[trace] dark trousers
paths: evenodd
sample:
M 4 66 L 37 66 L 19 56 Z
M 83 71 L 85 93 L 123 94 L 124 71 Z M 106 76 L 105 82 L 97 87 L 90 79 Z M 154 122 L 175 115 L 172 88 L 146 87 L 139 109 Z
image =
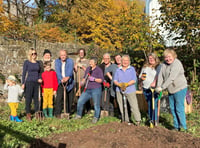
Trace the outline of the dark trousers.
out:
M 25 99 L 26 103 L 25 101 L 26 106 L 25 109 L 26 109 L 26 113 L 30 113 L 31 111 L 31 107 L 32 99 L 34 99 L 34 109 L 36 113 L 39 109 L 39 107 L 38 96 L 39 98 L 38 94 L 39 90 L 39 86 L 38 82 L 26 82 L 25 87 Z
M 74 89 L 73 89 L 68 92 L 66 90 L 66 86 L 65 88 L 60 84 L 58 87 L 57 91 L 57 95 L 55 101 L 55 110 L 54 114 L 56 115 L 60 115 L 62 111 L 64 104 L 64 89 L 66 92 L 66 111 L 67 113 L 71 113 L 72 109 L 73 97 L 74 93 Z
M 110 112 L 114 112 L 114 99 L 111 95 L 110 92 L 110 88 L 105 88 L 107 89 L 104 88 L 103 92 L 102 90 L 102 96 L 101 105 L 102 109 L 103 109 Z

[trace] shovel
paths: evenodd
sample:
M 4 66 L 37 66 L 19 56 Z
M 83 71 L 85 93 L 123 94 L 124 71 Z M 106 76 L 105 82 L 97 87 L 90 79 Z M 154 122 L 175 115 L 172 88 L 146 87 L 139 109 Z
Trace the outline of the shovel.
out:
M 150 89 L 152 93 L 152 111 L 153 119 L 152 117 L 153 121 L 155 117 L 155 108 L 154 99 L 155 101 L 154 96 L 154 90 L 155 89 L 151 88 Z M 150 128 L 153 128 L 154 126 L 154 125 L 151 121 L 150 123 Z
M 158 106 L 157 119 L 158 124 L 159 122 L 160 110 L 160 100 L 162 96 L 162 91 L 161 91 L 158 98 Z
M 35 114 L 36 119 L 39 121 L 44 120 L 44 115 L 42 111 L 40 111 L 41 107 L 41 90 L 39 85 L 38 101 L 39 101 L 39 112 L 38 110 Z
M 62 83 L 64 94 L 64 100 L 63 98 L 64 102 L 64 113 L 61 113 L 61 118 L 67 118 L 65 119 L 69 120 L 69 115 L 70 117 L 69 113 L 66 113 L 66 90 L 65 85 L 66 87 L 67 83 L 65 84 Z
M 78 67 L 78 83 L 79 81 L 78 86 L 78 92 L 77 90 L 76 95 L 77 97 L 81 96 L 81 88 L 80 81 L 81 83 L 80 76 L 80 67 Z
M 127 104 L 126 100 L 125 91 L 121 91 L 122 95 L 123 109 L 123 115 L 122 122 L 125 122 L 125 117 L 126 113 L 125 113 L 127 109 Z
M 107 101 L 106 103 L 107 97 L 107 87 L 105 87 L 104 96 L 104 108 L 101 112 L 101 117 L 105 117 L 109 116 L 108 110 L 107 112 L 105 109 L 105 108 Z

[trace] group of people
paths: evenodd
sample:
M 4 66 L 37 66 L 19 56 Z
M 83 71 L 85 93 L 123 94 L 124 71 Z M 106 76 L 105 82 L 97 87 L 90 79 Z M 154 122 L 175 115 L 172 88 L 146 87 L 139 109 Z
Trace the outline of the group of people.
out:
M 45 48 L 43 55 L 43 61 L 37 61 L 37 53 L 35 49 L 29 50 L 28 59 L 24 63 L 22 77 L 22 87 L 20 88 L 16 83 L 16 78 L 13 76 L 9 76 L 4 87 L 6 89 L 8 89 L 8 100 L 11 111 L 10 120 L 18 122 L 22 121 L 17 116 L 16 110 L 18 105 L 17 97 L 24 89 L 27 120 L 31 121 L 31 106 L 32 98 L 34 101 L 34 109 L 36 113 L 41 109 L 39 103 L 38 97 L 42 92 L 43 103 L 42 107 L 45 117 L 54 117 L 61 118 L 61 115 L 63 107 L 63 98 L 66 94 L 66 112 L 70 114 L 72 113 L 72 106 L 75 97 L 78 97 L 76 114 L 75 119 L 81 119 L 85 108 L 87 109 L 91 107 L 91 99 L 94 107 L 94 116 L 91 123 L 96 123 L 100 118 L 102 110 L 107 111 L 111 116 L 114 115 L 114 110 L 119 108 L 122 120 L 128 123 L 130 122 L 127 109 L 124 105 L 126 100 L 129 102 L 130 109 L 134 116 L 137 125 L 139 125 L 141 120 L 141 116 L 138 105 L 136 94 L 136 89 L 137 75 L 135 69 L 131 64 L 129 55 L 115 55 L 115 62 L 111 62 L 111 58 L 109 53 L 105 53 L 102 58 L 102 62 L 99 66 L 97 57 L 91 57 L 90 59 L 86 59 L 86 52 L 83 48 L 78 50 L 78 57 L 75 62 L 70 58 L 69 58 L 66 50 L 59 50 L 59 58 L 53 61 L 51 59 L 51 52 Z M 169 49 L 164 50 L 164 62 L 161 64 L 159 59 L 155 53 L 150 53 L 139 75 L 139 79 L 142 83 L 142 87 L 145 98 L 148 104 L 148 115 L 151 124 L 157 125 L 157 104 L 159 95 L 161 91 L 167 89 L 169 96 L 169 102 L 172 115 L 173 115 L 174 127 L 177 130 L 183 129 L 187 130 L 185 113 L 184 108 L 184 101 L 187 89 L 187 82 L 184 74 L 184 70 L 182 64 L 177 58 L 176 51 Z M 152 102 L 152 97 L 154 97 L 154 102 Z M 52 100 L 55 95 L 55 101 Z

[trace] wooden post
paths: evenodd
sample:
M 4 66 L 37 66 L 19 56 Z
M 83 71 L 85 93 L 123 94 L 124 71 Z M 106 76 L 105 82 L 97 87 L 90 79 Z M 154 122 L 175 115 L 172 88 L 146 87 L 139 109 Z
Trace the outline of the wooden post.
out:
M 148 105 L 146 101 L 145 96 L 144 96 L 142 91 L 136 91 L 137 101 L 138 99 L 138 104 L 140 111 L 147 112 L 148 109 Z

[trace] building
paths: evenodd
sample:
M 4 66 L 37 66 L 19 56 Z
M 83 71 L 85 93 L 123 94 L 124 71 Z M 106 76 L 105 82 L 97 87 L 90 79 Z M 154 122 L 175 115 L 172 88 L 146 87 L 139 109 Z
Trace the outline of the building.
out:
M 157 24 L 160 31 L 160 35 L 163 37 L 164 43 L 166 47 L 170 47 L 181 46 L 186 44 L 186 42 L 180 43 L 175 43 L 177 42 L 173 40 L 173 38 L 179 36 L 179 34 L 173 33 L 170 34 L 172 36 L 168 38 L 169 34 L 169 30 L 164 29 L 163 27 L 158 25 L 159 24 L 159 20 L 158 19 L 161 14 L 160 10 L 159 9 L 161 6 L 158 1 L 159 0 L 146 0 L 145 7 L 145 13 L 150 16 L 150 22 L 151 22 L 153 26 L 157 26 Z
M 4 1 L 3 6 L 3 7 L 5 11 L 5 15 L 10 18 L 8 19 L 15 20 L 22 20 L 20 21 L 27 25 L 32 26 L 33 24 L 34 15 L 36 15 L 37 11 L 36 9 L 28 6 L 24 3 L 23 2 L 15 3 L 8 1 Z

